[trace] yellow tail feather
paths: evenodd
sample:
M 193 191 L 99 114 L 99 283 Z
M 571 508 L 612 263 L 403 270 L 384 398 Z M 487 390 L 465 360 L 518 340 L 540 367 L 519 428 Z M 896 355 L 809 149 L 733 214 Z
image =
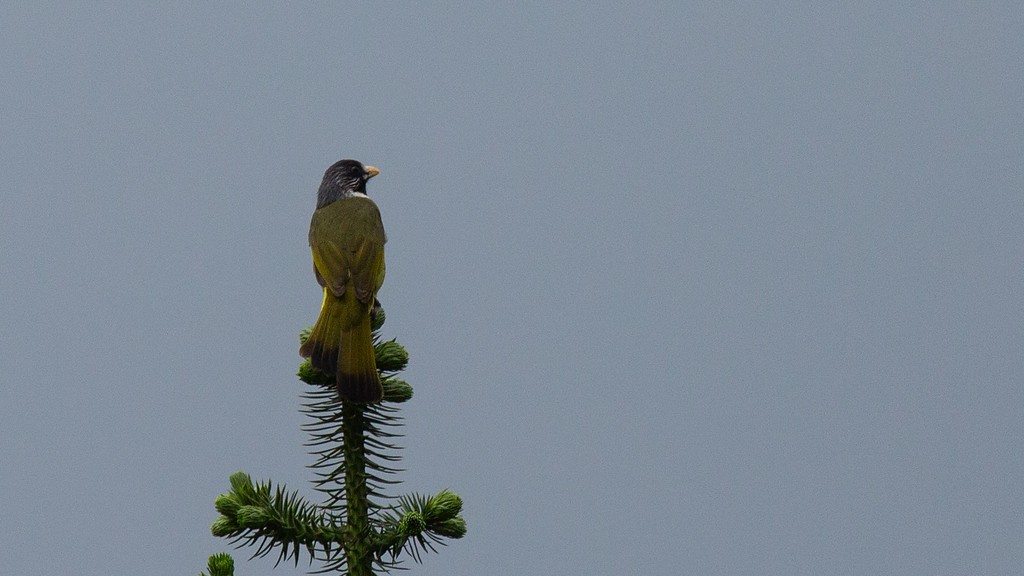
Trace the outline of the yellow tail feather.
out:
M 340 355 L 336 379 L 339 393 L 342 400 L 359 403 L 375 403 L 381 400 L 383 391 L 375 363 L 375 353 L 372 340 L 371 324 L 368 312 L 358 324 L 350 330 L 342 331 Z
M 327 374 L 335 373 L 339 396 L 344 401 L 359 403 L 372 403 L 381 401 L 383 391 L 376 368 L 369 311 L 369 307 L 358 301 L 349 290 L 339 299 L 326 289 L 320 314 L 307 341 L 300 347 L 300 355 L 309 358 L 314 367 Z

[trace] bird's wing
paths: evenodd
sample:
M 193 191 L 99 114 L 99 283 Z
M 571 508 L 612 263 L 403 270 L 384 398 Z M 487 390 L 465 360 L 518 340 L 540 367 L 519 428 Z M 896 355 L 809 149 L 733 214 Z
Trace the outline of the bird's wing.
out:
M 340 297 L 350 282 L 359 300 L 364 303 L 371 302 L 384 279 L 384 256 L 383 247 L 386 239 L 378 207 L 369 198 L 361 196 L 355 196 L 336 201 L 314 212 L 309 235 L 315 269 L 324 283 L 336 296 Z

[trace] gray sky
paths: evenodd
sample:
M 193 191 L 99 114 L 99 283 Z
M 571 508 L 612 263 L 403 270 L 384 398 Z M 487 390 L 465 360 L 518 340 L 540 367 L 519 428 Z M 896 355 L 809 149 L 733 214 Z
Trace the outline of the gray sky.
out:
M 140 6 L 24 3 L 0 7 L 0 322 L 0 518 L 0 571 L 12 574 L 195 574 L 227 543 L 208 534 L 216 498 L 236 469 L 310 493 L 296 368 L 299 330 L 314 321 L 320 302 L 305 237 L 317 186 L 326 166 L 348 156 L 382 168 L 370 185 L 388 230 L 385 337 L 397 337 L 411 352 L 402 492 L 453 489 L 464 498 L 469 534 L 414 568 L 416 574 L 978 575 L 1016 573 L 1024 562 L 1024 298 L 1024 10 L 1016 3 L 739 3 L 488 7 L 440 3 Z M 294 569 L 239 553 L 239 575 L 296 573 Z

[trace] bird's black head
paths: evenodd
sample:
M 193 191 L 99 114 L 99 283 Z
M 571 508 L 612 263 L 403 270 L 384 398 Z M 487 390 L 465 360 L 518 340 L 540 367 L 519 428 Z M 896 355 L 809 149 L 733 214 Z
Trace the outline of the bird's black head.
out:
M 318 192 L 317 209 L 321 208 L 337 200 L 356 194 L 366 194 L 366 183 L 368 179 L 378 174 L 379 170 L 372 166 L 366 166 L 357 160 L 345 159 L 337 162 L 327 169 Z

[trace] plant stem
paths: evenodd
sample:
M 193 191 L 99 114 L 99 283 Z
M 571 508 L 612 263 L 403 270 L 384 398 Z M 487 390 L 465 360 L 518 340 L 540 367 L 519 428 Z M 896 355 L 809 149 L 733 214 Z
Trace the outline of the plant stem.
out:
M 371 550 L 366 471 L 364 406 L 359 404 L 344 403 L 342 407 L 342 419 L 344 450 L 346 498 L 346 510 L 348 537 L 346 552 L 348 571 L 349 576 L 373 576 L 372 555 Z

